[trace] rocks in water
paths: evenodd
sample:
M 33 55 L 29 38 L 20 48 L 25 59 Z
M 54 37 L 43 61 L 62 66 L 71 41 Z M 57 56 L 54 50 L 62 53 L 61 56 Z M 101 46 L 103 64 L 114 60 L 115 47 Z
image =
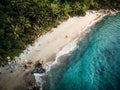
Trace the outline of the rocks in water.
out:
M 33 71 L 29 71 L 28 73 L 26 73 L 24 77 L 25 77 L 26 87 L 27 85 L 27 90 L 40 90 L 41 87 L 42 89 L 43 84 L 42 77 L 41 79 L 41 74 L 44 74 L 45 73 L 45 69 L 43 68 L 41 63 L 37 62 L 35 65 L 35 68 L 31 70 Z M 31 62 L 26 62 L 28 63 L 24 64 L 24 69 L 29 69 L 29 66 L 34 64 L 32 63 L 34 62 L 29 61 Z M 39 75 L 38 79 L 39 77 L 40 79 L 42 80 L 38 82 L 37 80 L 36 82 L 36 78 L 38 80 L 35 75 L 35 74 Z
M 45 69 L 36 67 L 33 72 L 34 73 L 44 73 L 45 71 Z
M 45 73 L 45 69 L 43 68 L 41 63 L 37 62 L 35 65 L 35 70 L 34 68 L 33 73 Z
M 42 64 L 38 62 L 36 62 L 35 67 L 42 67 Z
M 41 87 L 37 86 L 36 81 L 34 75 L 29 72 L 25 74 L 24 79 L 26 84 L 27 90 L 39 90 L 39 88 Z

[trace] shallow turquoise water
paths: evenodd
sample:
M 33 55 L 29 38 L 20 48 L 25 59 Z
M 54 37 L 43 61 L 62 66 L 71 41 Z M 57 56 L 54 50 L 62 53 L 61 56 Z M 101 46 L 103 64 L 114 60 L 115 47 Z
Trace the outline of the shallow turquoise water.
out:
M 108 16 L 106 17 L 90 29 L 92 29 L 92 31 L 83 41 L 78 44 L 78 46 L 67 59 L 66 62 L 61 62 L 61 65 L 54 67 L 50 72 L 48 76 L 47 86 L 46 90 L 120 90 L 120 13 L 116 14 L 118 15 L 112 16 Z

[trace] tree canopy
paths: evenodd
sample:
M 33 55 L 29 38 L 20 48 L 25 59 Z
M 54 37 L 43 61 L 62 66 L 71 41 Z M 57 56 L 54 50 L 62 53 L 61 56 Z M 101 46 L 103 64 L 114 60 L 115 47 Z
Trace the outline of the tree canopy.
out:
M 61 21 L 66 19 L 70 16 L 74 16 L 85 15 L 86 10 L 91 9 L 110 8 L 120 9 L 120 0 L 78 0 L 4 0 L 0 1 L 0 63 L 6 61 L 7 61 L 6 57 L 10 56 L 11 59 L 18 55 L 25 49 L 26 45 L 30 44 L 39 36 L 45 33 L 51 29 L 51 28 L 56 26 L 58 23 L 58 21 Z

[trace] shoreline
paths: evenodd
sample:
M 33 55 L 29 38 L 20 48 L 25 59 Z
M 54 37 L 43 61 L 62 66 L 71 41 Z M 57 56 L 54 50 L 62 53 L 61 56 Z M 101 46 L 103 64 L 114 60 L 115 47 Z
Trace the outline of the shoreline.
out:
M 44 87 L 44 85 L 46 81 L 43 80 L 44 76 L 45 78 L 49 72 L 50 71 L 55 68 L 58 67 L 60 66 L 58 65 L 61 65 L 64 61 L 65 63 L 66 58 L 70 56 L 68 55 L 71 55 L 72 51 L 73 51 L 77 48 L 77 44 L 83 40 L 87 35 L 90 31 L 91 33 L 91 27 L 93 26 L 98 22 L 102 20 L 102 18 L 106 16 L 107 15 L 109 14 L 102 14 L 104 15 L 100 15 L 100 16 L 95 18 L 91 23 L 90 21 L 90 24 L 86 26 L 83 30 L 83 34 L 78 36 L 69 43 L 62 48 L 56 55 L 55 60 L 51 62 L 50 60 L 50 62 L 46 62 L 46 71 L 44 75 L 42 74 L 38 74 L 34 76 L 38 79 L 35 81 L 40 81 L 36 83 L 40 83 L 42 84 L 38 86 L 41 86 L 40 90 L 45 90 L 41 87 Z
M 64 55 L 69 54 L 77 48 L 77 44 L 80 40 L 81 42 L 91 30 L 90 28 L 96 24 L 98 22 L 104 17 L 108 14 L 103 14 L 105 15 L 100 15 L 100 18 L 99 16 L 92 21 L 93 22 L 89 22 L 91 23 L 84 28 L 82 33 L 80 34 L 82 35 L 79 35 L 75 38 L 69 43 L 64 46 L 56 55 L 56 57 L 51 66 L 57 63 L 59 58 L 60 57 Z
M 43 68 L 47 69 L 46 64 L 49 62 L 51 62 L 50 64 L 52 65 L 52 62 L 53 62 L 56 61 L 58 57 L 67 53 L 68 55 L 69 51 L 63 49 L 66 47 L 70 45 L 68 44 L 75 41 L 73 40 L 82 40 L 82 38 L 86 36 L 90 31 L 88 28 L 89 28 L 96 23 L 101 20 L 104 16 L 108 15 L 108 13 L 105 13 L 105 10 L 101 11 L 88 11 L 84 17 L 74 17 L 70 18 L 66 21 L 65 21 L 58 26 L 58 27 L 53 29 L 49 32 L 42 36 L 36 40 L 33 46 L 28 45 L 28 47 L 23 52 L 20 56 L 15 58 L 16 64 L 16 70 L 12 73 L 8 73 L 10 72 L 5 70 L 7 69 L 3 69 L 4 72 L 3 75 L 0 75 L 1 81 L 0 80 L 0 85 L 6 83 L 2 90 L 14 90 L 12 89 L 20 85 L 21 85 L 21 81 L 23 86 L 25 84 L 23 78 L 24 74 L 28 72 L 32 69 L 34 69 L 34 64 L 38 61 L 43 64 Z M 28 69 L 23 69 L 24 65 L 28 65 Z M 13 82 L 16 84 L 10 85 Z M 74 46 L 73 44 L 73 49 L 71 50 L 74 50 Z M 59 52 L 62 52 L 60 55 Z M 61 51 L 64 50 L 64 52 Z M 17 69 L 21 68 L 20 69 L 20 70 Z M 69 50 L 70 46 L 68 49 Z M 4 77 L 6 78 L 1 78 Z M 56 60 L 55 58 L 56 56 Z M 32 64 L 29 64 L 30 63 Z
M 24 53 L 20 54 L 20 56 L 15 58 L 15 60 L 17 60 L 19 64 L 22 63 L 26 63 L 30 61 L 33 63 L 37 62 L 35 61 L 39 61 L 43 64 L 50 60 L 51 58 L 55 58 L 57 53 L 66 45 L 78 37 L 81 37 L 81 33 L 82 34 L 86 33 L 85 30 L 86 29 L 90 27 L 95 23 L 101 19 L 103 17 L 107 15 L 108 14 L 103 14 L 106 12 L 102 11 L 88 11 L 86 14 L 86 16 L 80 17 L 82 16 L 78 17 L 71 17 L 66 21 L 65 21 L 59 25 L 58 26 L 57 28 L 54 28 L 49 32 L 42 36 L 37 39 L 33 45 L 33 46 L 28 45 L 27 49 L 22 52 Z M 76 32 L 73 30 L 74 28 L 76 31 Z M 51 53 L 50 49 L 51 51 L 52 49 L 52 55 Z M 91 20 L 88 20 L 89 19 Z M 55 45 L 56 44 L 58 45 Z M 34 56 L 35 55 L 37 56 Z

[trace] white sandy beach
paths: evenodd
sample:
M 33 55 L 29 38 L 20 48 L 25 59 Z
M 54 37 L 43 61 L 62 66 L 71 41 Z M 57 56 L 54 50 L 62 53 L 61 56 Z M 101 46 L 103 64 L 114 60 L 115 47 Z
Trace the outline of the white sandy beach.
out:
M 82 39 L 90 30 L 86 28 L 88 28 L 93 25 L 98 21 L 103 18 L 106 14 L 103 12 L 95 11 L 91 11 L 93 12 L 88 11 L 86 15 L 83 17 L 72 17 L 62 23 L 56 28 L 52 29 L 51 31 L 44 35 L 38 38 L 35 42 L 33 46 L 31 46 L 29 45 L 23 53 L 18 57 L 16 57 L 17 65 L 22 66 L 22 64 L 24 64 L 30 61 L 30 62 L 35 63 L 37 61 L 39 61 L 43 63 L 44 68 L 46 68 L 46 62 L 53 61 L 54 61 L 57 53 L 64 47 L 71 42 L 77 38 Z M 14 88 L 19 86 L 23 85 L 23 89 L 25 85 L 24 80 L 23 78 L 24 74 L 27 70 L 18 70 L 18 69 L 12 73 L 6 72 L 4 70 L 4 73 L 0 75 L 0 85 L 4 85 L 1 90 L 14 90 Z M 21 88 L 20 90 L 22 90 Z
M 52 59 L 51 57 L 55 56 L 57 52 L 61 50 L 65 45 L 72 41 L 76 38 L 78 37 L 82 37 L 88 32 L 87 28 L 94 24 L 102 18 L 105 14 L 102 12 L 92 12 L 94 13 L 87 12 L 86 16 L 82 17 L 76 17 L 70 18 L 66 21 L 62 23 L 56 28 L 52 29 L 52 31 L 47 33 L 47 34 L 44 35 L 37 39 L 32 47 L 28 47 L 29 51 L 25 51 L 29 53 L 25 54 L 21 54 L 20 57 L 22 61 L 26 61 L 26 62 L 30 60 L 30 61 L 34 62 L 40 60 L 44 62 L 42 63 L 46 63 L 48 60 Z

